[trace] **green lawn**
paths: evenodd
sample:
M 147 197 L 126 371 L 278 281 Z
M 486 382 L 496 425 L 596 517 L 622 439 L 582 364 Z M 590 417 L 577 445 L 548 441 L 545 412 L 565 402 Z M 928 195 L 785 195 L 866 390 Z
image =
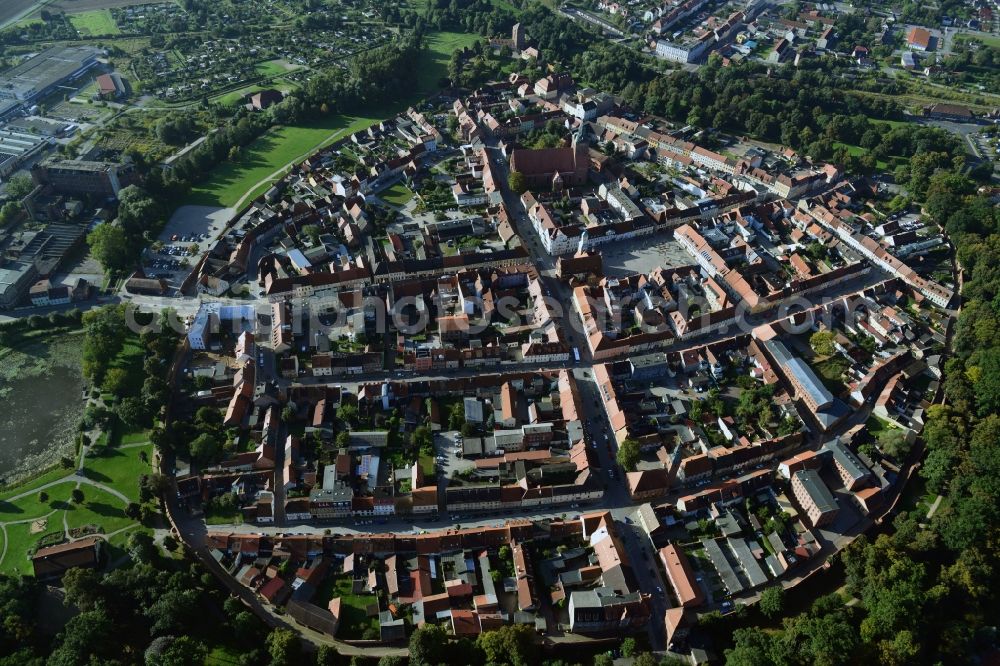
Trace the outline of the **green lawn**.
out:
M 116 497 L 95 487 L 85 485 L 80 488 L 84 494 L 84 502 L 79 505 L 74 505 L 66 511 L 66 522 L 70 528 L 79 527 L 92 524 L 101 526 L 106 534 L 113 532 L 128 526 L 136 522 L 126 516 L 124 512 L 124 504 Z
M 41 534 L 30 534 L 30 523 L 6 526 L 7 540 L 6 544 L 7 548 L 6 554 L 0 564 L 0 573 L 11 575 L 32 575 L 32 569 L 30 561 L 27 556 L 27 551 L 34 546 Z
M 843 379 L 849 363 L 846 359 L 839 355 L 835 355 L 821 361 L 814 363 L 814 369 L 820 377 L 828 389 L 835 394 L 841 393 L 845 387 Z
M 436 470 L 435 457 L 432 455 L 425 455 L 421 454 L 419 457 L 419 461 L 425 477 L 429 479 L 436 477 Z
M 438 32 L 427 35 L 427 48 L 421 54 L 417 69 L 417 87 L 413 93 L 393 103 L 366 109 L 366 116 L 336 115 L 305 125 L 274 128 L 245 148 L 241 157 L 236 162 L 226 162 L 217 166 L 206 181 L 193 189 L 183 204 L 233 207 L 249 192 L 244 203 L 260 195 L 284 175 L 283 171 L 292 163 L 300 161 L 314 152 L 346 135 L 366 128 L 376 121 L 396 115 L 437 89 L 440 79 L 447 75 L 447 64 L 454 49 L 473 44 L 479 36 L 464 33 Z M 234 92 L 220 98 L 225 101 Z
M 65 508 L 69 501 L 74 483 L 69 482 L 47 488 L 44 492 L 49 496 L 45 502 L 39 501 L 38 492 L 34 492 L 14 503 L 4 501 L 0 502 L 0 522 L 20 521 L 43 516 L 58 509 Z
M 288 67 L 284 61 L 280 60 L 272 60 L 257 64 L 255 68 L 257 72 L 264 76 L 278 76 L 299 68 L 296 66 Z
M 15 485 L 0 492 L 0 503 L 1 503 L 13 496 L 18 495 L 32 490 L 47 483 L 60 479 L 71 474 L 71 470 L 56 468 L 23 483 Z M 0 516 L 0 521 L 9 519 Z
M 111 14 L 110 10 L 106 9 L 99 9 L 85 12 L 68 16 L 70 21 L 81 35 L 86 36 L 118 35 L 120 32 Z
M 226 106 L 231 106 L 240 102 L 245 96 L 262 90 L 271 88 L 279 90 L 285 94 L 299 87 L 293 82 L 282 79 L 274 80 L 270 86 L 254 85 L 250 85 L 210 98 L 210 102 Z
M 237 507 L 229 511 L 225 511 L 214 509 L 205 512 L 204 517 L 205 523 L 208 525 L 233 524 L 242 524 L 243 520 L 242 513 Z
M 133 334 L 124 341 L 122 348 L 108 367 L 113 368 L 119 368 L 126 371 L 128 375 L 124 395 L 139 395 L 145 375 L 143 367 L 144 353 L 138 336 Z
M 882 432 L 896 428 L 894 425 L 875 415 L 871 415 L 869 419 L 866 421 L 865 428 L 868 433 L 874 438 L 877 439 Z
M 388 203 L 401 207 L 408 203 L 415 195 L 413 191 L 408 188 L 404 183 L 399 182 L 390 187 L 380 192 L 378 196 Z
M 1000 37 L 987 34 L 974 34 L 962 33 L 955 36 L 955 40 L 959 39 L 971 41 L 976 40 L 983 42 L 985 45 L 996 48 L 1000 48 Z
M 122 446 L 149 442 L 149 432 L 145 429 L 140 431 L 129 432 L 122 435 L 119 442 Z
M 231 648 L 223 646 L 215 646 L 205 659 L 205 666 L 235 666 L 240 663 L 241 651 L 235 648 Z
M 429 34 L 426 38 L 427 49 L 420 55 L 420 61 L 417 71 L 417 86 L 420 92 L 424 95 L 439 88 L 440 79 L 447 76 L 448 63 L 453 52 L 458 49 L 470 46 L 479 39 L 479 35 L 467 33 L 445 32 L 437 32 Z
M 249 191 L 253 192 L 248 200 L 265 191 L 284 174 L 275 172 L 303 159 L 319 148 L 332 142 L 347 134 L 366 128 L 378 120 L 380 116 L 373 117 L 337 116 L 304 126 L 274 128 L 250 144 L 237 162 L 225 162 L 214 169 L 209 179 L 192 190 L 184 204 L 232 207 Z M 269 180 L 259 185 L 255 185 L 265 179 Z
M 113 488 L 135 501 L 139 501 L 138 480 L 141 475 L 151 473 L 152 469 L 150 462 L 143 462 L 140 458 L 140 454 L 145 453 L 148 461 L 152 459 L 153 446 L 136 446 L 122 449 L 108 447 L 98 451 L 98 456 L 88 456 L 85 461 L 85 476 Z
M 371 595 L 353 595 L 352 590 L 352 580 L 346 576 L 330 577 L 323 581 L 317 591 L 314 602 L 324 608 L 330 600 L 337 597 L 341 599 L 341 611 L 340 626 L 338 630 L 338 638 L 347 639 L 360 639 L 365 631 L 369 626 L 378 628 L 378 619 L 367 617 L 367 606 L 375 601 L 375 597 Z

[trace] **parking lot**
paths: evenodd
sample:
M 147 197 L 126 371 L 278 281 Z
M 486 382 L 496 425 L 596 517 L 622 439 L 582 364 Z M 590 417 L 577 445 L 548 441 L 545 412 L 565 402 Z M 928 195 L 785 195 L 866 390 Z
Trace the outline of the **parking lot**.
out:
M 696 262 L 679 243 L 666 233 L 632 239 L 626 241 L 612 242 L 599 246 L 604 262 L 604 273 L 611 277 L 622 276 L 638 273 L 647 273 L 658 267 L 674 267 L 694 264 Z
M 160 246 L 158 250 L 148 249 L 145 254 L 143 267 L 147 277 L 164 279 L 172 290 L 178 289 L 191 270 L 209 249 L 222 232 L 233 213 L 232 209 L 203 206 L 183 206 L 174 212 L 158 239 Z
M 456 441 L 461 441 L 461 434 L 456 431 L 443 431 L 435 434 L 434 441 L 435 446 L 436 466 L 439 471 L 439 475 L 452 475 L 463 470 L 475 468 L 475 464 L 472 460 L 464 459 L 457 454 L 460 449 L 456 448 Z

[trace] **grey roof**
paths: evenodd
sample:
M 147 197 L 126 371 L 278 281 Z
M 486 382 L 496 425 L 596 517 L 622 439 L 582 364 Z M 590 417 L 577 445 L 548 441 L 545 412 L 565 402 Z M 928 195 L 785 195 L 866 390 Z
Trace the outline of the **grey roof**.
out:
M 716 523 L 723 535 L 728 537 L 740 534 L 742 529 L 736 516 L 731 511 L 726 510 L 716 519 Z
M 667 354 L 663 352 L 653 352 L 646 354 L 638 355 L 630 357 L 629 361 L 634 368 L 640 368 L 661 366 L 666 366 L 668 362 Z
M 849 408 L 841 400 L 834 398 L 832 403 L 826 407 L 818 410 L 814 412 L 814 416 L 822 427 L 824 431 L 833 426 L 848 414 Z
M 746 575 L 752 588 L 762 585 L 768 581 L 768 577 L 757 562 L 745 540 L 739 537 L 728 538 L 729 547 L 735 555 L 739 563 L 741 568 Z
M 815 470 L 810 470 L 800 470 L 793 475 L 793 478 L 797 478 L 817 508 L 823 513 L 836 510 L 838 508 L 834 497 L 826 485 Z
M 484 421 L 484 415 L 483 404 L 478 398 L 465 398 L 463 402 L 464 410 L 465 419 L 472 422 L 480 423 Z
M 94 62 L 101 51 L 95 47 L 85 46 L 74 46 L 68 47 L 54 46 L 23 62 L 0 76 L 0 87 L 4 92 L 3 97 L 26 101 L 30 101 L 61 81 L 79 73 L 81 69 Z
M 798 358 L 793 358 L 788 361 L 786 367 L 787 371 L 794 376 L 797 381 L 819 408 L 825 407 L 831 404 L 834 399 L 833 395 L 828 391 L 813 371 L 805 362 Z
M 730 594 L 737 594 L 741 592 L 745 589 L 743 585 L 717 541 L 713 539 L 703 539 L 702 543 L 713 565 L 722 579 L 724 585 Z
M 833 439 L 824 443 L 823 448 L 831 452 L 836 463 L 845 470 L 850 477 L 855 480 L 863 478 L 869 475 L 870 471 L 858 457 L 855 453 L 848 448 L 845 444 L 838 439 Z
M 790 352 L 784 344 L 778 340 L 774 339 L 762 342 L 777 363 L 786 372 L 794 376 L 797 381 L 810 395 L 819 407 L 826 406 L 833 402 L 833 397 L 808 365 Z

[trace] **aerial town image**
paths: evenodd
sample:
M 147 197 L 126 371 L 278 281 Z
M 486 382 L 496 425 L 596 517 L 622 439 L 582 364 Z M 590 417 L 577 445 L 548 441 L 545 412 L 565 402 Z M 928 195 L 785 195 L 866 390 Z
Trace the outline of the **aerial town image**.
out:
M 0 666 L 789 666 L 1000 665 L 1000 0 L 0 0 L 0 519 Z

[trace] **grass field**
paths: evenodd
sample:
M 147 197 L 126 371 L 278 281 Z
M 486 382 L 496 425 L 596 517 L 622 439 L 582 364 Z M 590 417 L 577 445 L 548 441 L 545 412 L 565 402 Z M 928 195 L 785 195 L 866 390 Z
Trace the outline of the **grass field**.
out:
M 7 537 L 6 542 L 6 555 L 0 563 L 0 573 L 11 575 L 30 575 L 32 571 L 30 561 L 27 557 L 27 550 L 34 546 L 41 534 L 30 534 L 30 523 L 20 523 L 13 525 L 9 525 L 5 528 Z
M 290 67 L 284 60 L 272 60 L 257 64 L 255 70 L 262 75 L 267 76 L 278 76 L 300 68 L 294 65 Z
M 388 203 L 401 207 L 407 203 L 415 196 L 414 192 L 401 182 L 399 182 L 379 193 L 379 197 Z
M 238 162 L 227 162 L 217 167 L 206 182 L 194 188 L 184 204 L 232 207 L 250 190 L 252 198 L 269 188 L 272 182 L 284 174 L 273 177 L 275 172 L 307 156 L 322 146 L 332 142 L 344 135 L 367 127 L 376 121 L 378 117 L 337 116 L 305 126 L 275 128 L 249 145 Z M 257 184 L 269 178 L 268 182 Z
M 845 373 L 850 363 L 842 356 L 836 355 L 813 364 L 814 369 L 820 377 L 828 389 L 835 394 L 839 394 L 845 389 L 844 378 Z
M 447 67 L 452 53 L 457 49 L 470 46 L 480 39 L 478 35 L 466 33 L 444 32 L 435 32 L 428 35 L 426 39 L 427 49 L 421 54 L 420 61 L 417 71 L 417 87 L 423 96 L 439 87 L 438 83 L 440 79 L 447 76 Z
M 98 9 L 77 14 L 73 14 L 69 16 L 70 21 L 75 28 L 84 36 L 118 35 L 120 32 L 108 9 Z
M 88 456 L 85 461 L 85 473 L 87 477 L 111 487 L 137 502 L 139 498 L 138 485 L 138 480 L 141 475 L 151 473 L 152 469 L 150 461 L 154 450 L 151 444 L 147 446 L 132 446 L 128 448 L 107 448 L 100 450 L 96 456 Z M 141 457 L 142 452 L 147 456 L 147 462 L 143 462 Z
M 225 106 L 230 106 L 239 103 L 243 97 L 249 94 L 257 92 L 266 88 L 271 88 L 279 90 L 285 94 L 298 87 L 295 83 L 280 79 L 268 86 L 252 85 L 243 87 L 217 96 L 210 99 L 211 102 Z
M 833 145 L 834 149 L 846 148 L 847 151 L 851 156 L 858 157 L 864 156 L 868 151 L 862 147 L 841 142 L 834 142 Z M 889 167 L 888 163 L 882 160 L 877 160 L 876 165 L 879 170 L 887 170 Z
M 194 188 L 182 204 L 229 207 L 235 205 L 248 193 L 244 203 L 265 192 L 283 173 L 276 173 L 347 134 L 363 129 L 377 121 L 397 114 L 437 89 L 439 80 L 447 74 L 447 66 L 451 53 L 456 49 L 473 44 L 479 36 L 464 33 L 438 32 L 427 36 L 427 47 L 421 55 L 418 66 L 417 86 L 414 92 L 392 104 L 367 109 L 367 116 L 336 115 L 307 125 L 275 128 L 249 145 L 237 162 L 227 162 L 218 166 L 204 183 Z M 220 98 L 220 104 L 232 94 L 234 101 L 240 97 L 238 90 Z
M 341 599 L 341 610 L 340 627 L 338 631 L 338 637 L 348 639 L 359 639 L 368 627 L 378 628 L 377 618 L 368 618 L 367 613 L 367 605 L 376 601 L 374 595 L 353 595 L 352 590 L 352 582 L 347 576 L 339 576 L 328 578 L 321 583 L 317 591 L 315 602 L 324 608 L 330 600 L 337 597 Z
M 1000 48 L 1000 37 L 993 35 L 978 33 L 979 34 L 962 33 L 955 36 L 956 40 L 970 41 L 977 40 L 988 46 L 996 48 Z

